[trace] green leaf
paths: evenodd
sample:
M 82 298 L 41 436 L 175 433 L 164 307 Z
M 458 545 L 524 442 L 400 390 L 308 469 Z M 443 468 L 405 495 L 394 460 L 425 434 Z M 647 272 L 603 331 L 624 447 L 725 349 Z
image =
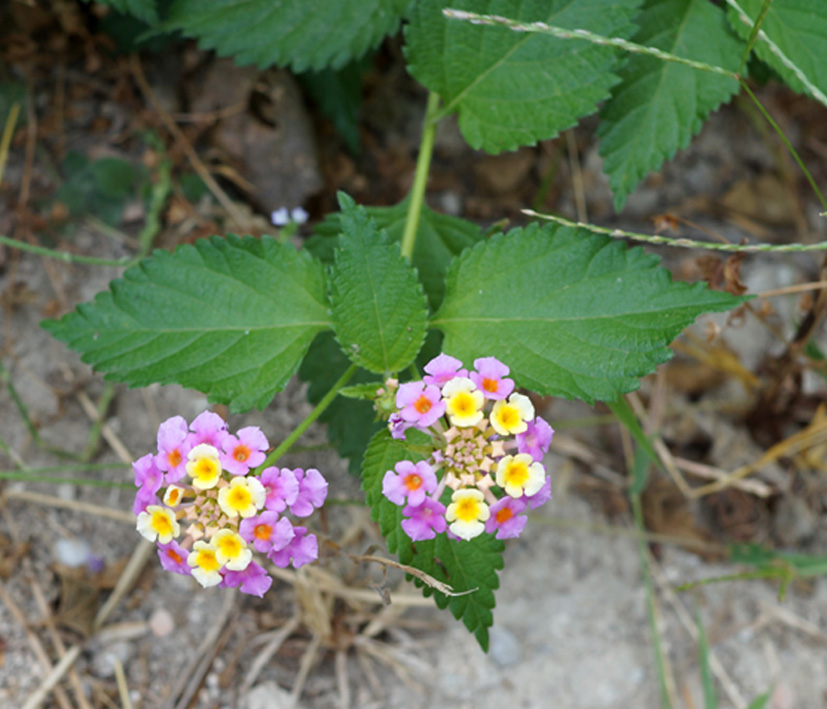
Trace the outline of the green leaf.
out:
M 827 4 L 821 0 L 773 0 L 760 28 L 774 47 L 759 36 L 753 51 L 777 72 L 792 89 L 809 94 L 827 105 L 827 66 Z M 728 11 L 730 23 L 737 33 L 746 40 L 749 36 L 753 25 L 763 6 L 763 0 L 738 0 L 738 6 L 746 13 L 749 24 L 745 23 L 731 6 Z
M 382 493 L 382 477 L 400 460 L 420 461 L 424 458 L 413 446 L 427 444 L 428 437 L 419 431 L 409 430 L 405 441 L 394 440 L 386 429 L 373 436 L 364 458 L 362 483 L 373 519 L 378 523 L 391 553 L 396 553 L 400 562 L 421 570 L 452 587 L 455 593 L 474 591 L 465 595 L 449 597 L 414 578 L 415 583 L 421 587 L 425 596 L 434 595 L 438 608 L 446 608 L 474 634 L 483 650 L 487 652 L 489 640 L 488 629 L 493 625 L 494 591 L 499 585 L 496 571 L 503 568 L 504 543 L 490 534 L 484 534 L 469 541 L 452 541 L 444 534 L 437 535 L 436 540 L 413 542 L 401 528 L 402 508 L 390 502 Z
M 480 241 L 483 237 L 480 227 L 466 220 L 435 212 L 424 205 L 420 215 L 418 231 L 412 261 L 418 272 L 432 309 L 436 310 L 441 304 L 445 289 L 445 278 L 450 262 L 466 248 Z M 341 213 L 331 213 L 325 217 L 324 221 L 316 225 L 315 235 L 308 240 L 306 248 L 323 261 L 332 263 L 334 250 L 338 243 L 338 236 L 342 229 Z M 386 230 L 390 241 L 400 242 L 406 221 L 409 202 L 408 198 L 393 207 L 364 207 L 367 214 L 376 224 L 377 228 Z
M 596 110 L 598 103 L 607 98 L 610 87 L 617 82 L 615 70 L 619 55 L 614 48 L 594 45 L 582 40 L 563 40 L 545 35 L 514 32 L 502 27 L 478 26 L 446 19 L 440 10 L 447 6 L 529 22 L 538 21 L 568 29 L 586 28 L 595 33 L 626 38 L 634 31 L 633 19 L 642 0 L 486 0 L 458 0 L 448 3 L 443 0 L 423 0 L 415 5 L 405 30 L 409 70 L 415 78 L 443 98 L 444 113 L 459 112 L 459 128 L 469 145 L 493 153 L 515 149 L 554 136 Z
M 362 89 L 363 79 L 372 63 L 364 58 L 350 63 L 339 70 L 327 69 L 317 72 L 308 72 L 297 75 L 297 79 L 307 95 L 317 104 L 322 114 L 329 118 L 342 138 L 349 152 L 353 155 L 358 155 L 360 148 L 359 122 L 362 103 Z
M 645 55 L 633 54 L 620 72 L 622 82 L 612 90 L 612 96 L 601 112 L 602 123 L 599 128 L 600 150 L 614 196 L 615 207 L 619 212 L 629 195 L 643 178 L 688 145 L 693 135 L 698 133 L 709 114 L 739 90 L 739 84 L 733 79 Z M 714 65 L 733 71 L 737 70 L 744 46 L 729 30 L 723 11 L 706 0 L 648 0 L 638 20 L 640 28 L 633 41 L 682 57 Z
M 64 182 L 55 195 L 55 201 L 64 204 L 72 214 L 78 216 L 89 213 L 112 225 L 120 224 L 125 201 L 135 192 L 136 184 L 146 171 L 127 161 L 116 158 L 104 158 L 91 162 L 81 153 L 70 151 L 66 156 L 63 163 Z
M 131 15 L 150 25 L 156 24 L 159 20 L 157 6 L 157 0 L 83 0 L 88 3 L 95 2 L 95 3 L 109 6 L 118 12 Z
M 326 285 L 323 266 L 309 255 L 268 237 L 260 238 L 230 236 L 226 238 L 214 237 L 180 247 L 173 253 L 158 251 L 111 283 L 109 291 L 98 294 L 93 302 L 80 305 L 59 321 L 44 321 L 44 328 L 83 356 L 83 360 L 112 379 L 134 386 L 175 383 L 205 392 L 212 401 L 229 404 L 234 412 L 265 407 L 294 373 L 316 333 L 331 326 L 325 297 Z
M 376 413 L 371 402 L 346 398 L 339 396 L 329 406 L 318 419 L 326 424 L 328 439 L 342 458 L 349 459 L 349 472 L 353 475 L 358 475 L 365 450 L 371 438 L 383 425 L 376 420 Z M 332 332 L 321 332 L 311 345 L 299 369 L 299 378 L 308 383 L 307 398 L 314 405 L 318 403 L 351 364 L 336 342 Z M 355 383 L 371 381 L 375 377 L 364 370 L 359 370 L 351 381 Z
M 175 0 L 163 29 L 178 29 L 187 36 L 197 38 L 202 49 L 215 49 L 220 56 L 232 56 L 239 65 L 256 64 L 262 69 L 275 64 L 291 67 L 296 72 L 329 68 L 338 69 L 377 46 L 386 35 L 395 33 L 410 0 L 284 0 L 277 2 L 266 0 Z
M 772 690 L 768 690 L 768 691 L 761 695 L 757 697 L 749 704 L 748 709 L 765 709 L 769 703 L 772 695 Z
M 345 387 L 339 391 L 339 395 L 348 398 L 368 401 L 372 401 L 376 398 L 378 390 L 384 386 L 384 382 L 375 380 L 368 382 Z
M 448 290 L 443 305 L 430 324 L 445 333 L 444 351 L 469 363 L 478 357 L 494 355 L 509 365 L 518 384 L 540 393 L 586 400 L 612 400 L 639 387 L 639 378 L 651 372 L 672 355 L 667 345 L 702 312 L 728 310 L 744 300 L 708 289 L 702 284 L 674 283 L 668 270 L 658 266 L 659 258 L 609 238 L 595 235 L 584 229 L 534 224 L 496 237 L 463 253 L 451 267 L 447 281 Z
M 384 231 L 380 232 L 364 210 L 343 193 L 339 198 L 342 209 L 342 229 L 333 272 L 331 300 L 335 333 L 340 345 L 353 362 L 374 373 L 387 374 L 401 371 L 414 360 L 424 341 L 428 316 L 426 300 L 415 270 L 401 254 L 398 246 L 390 241 Z

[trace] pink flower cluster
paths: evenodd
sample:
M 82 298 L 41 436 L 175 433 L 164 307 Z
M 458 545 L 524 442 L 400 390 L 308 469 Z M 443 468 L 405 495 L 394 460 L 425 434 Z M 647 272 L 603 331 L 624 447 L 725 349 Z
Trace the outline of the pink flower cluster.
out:
M 552 441 L 553 430 L 547 422 L 534 415 L 534 407 L 528 397 L 515 392 L 509 368 L 493 356 L 474 360 L 474 370 L 467 371 L 457 359 L 442 353 L 426 365 L 423 380 L 401 384 L 396 393 L 396 411 L 389 416 L 389 428 L 394 438 L 404 439 L 408 429 L 414 428 L 429 434 L 431 441 L 431 453 L 428 459 L 417 462 L 402 460 L 384 474 L 382 492 L 387 499 L 403 508 L 402 529 L 415 541 L 431 539 L 443 532 L 460 539 L 469 540 L 484 533 L 495 534 L 498 539 L 518 537 L 526 525 L 526 510 L 538 507 L 551 499 L 550 479 L 546 474 L 543 459 Z
M 318 539 L 304 527 L 295 525 L 286 515 L 306 517 L 325 502 L 328 484 L 318 470 L 267 467 L 257 476 L 254 469 L 264 463 L 269 444 L 259 427 L 245 427 L 232 434 L 220 416 L 205 410 L 190 424 L 178 415 L 161 424 L 157 436 L 157 454 L 149 453 L 133 463 L 137 491 L 133 509 L 138 518 L 137 529 L 147 539 L 157 544 L 162 567 L 168 571 L 192 576 L 203 586 L 239 587 L 242 592 L 262 597 L 272 584 L 272 578 L 264 567 L 254 560 L 253 551 L 266 556 L 276 566 L 284 568 L 291 564 L 297 568 L 318 558 Z

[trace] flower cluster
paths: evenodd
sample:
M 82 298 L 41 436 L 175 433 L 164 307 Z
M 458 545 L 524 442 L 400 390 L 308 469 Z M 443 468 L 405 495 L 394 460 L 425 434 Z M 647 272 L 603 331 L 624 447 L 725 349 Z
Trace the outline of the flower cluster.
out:
M 193 576 L 202 586 L 240 587 L 241 592 L 261 596 L 271 587 L 272 579 L 265 569 L 253 559 L 253 551 L 263 554 L 277 566 L 284 568 L 291 564 L 297 568 L 318 558 L 318 540 L 304 527 L 295 525 L 284 515 L 287 510 L 296 517 L 306 517 L 323 504 L 327 494 L 327 483 L 317 469 L 265 468 L 258 477 L 253 474 L 254 469 L 264 463 L 269 444 L 259 427 L 245 427 L 232 435 L 223 418 L 206 410 L 189 425 L 180 415 L 161 423 L 157 436 L 157 453 L 146 455 L 133 463 L 137 491 L 133 510 L 138 517 L 137 529 L 148 540 L 157 543 L 160 560 L 164 570 Z
M 415 541 L 430 539 L 443 532 L 468 541 L 486 532 L 501 539 L 519 536 L 527 521 L 524 513 L 547 502 L 551 496 L 551 487 L 542 460 L 552 440 L 553 428 L 536 414 L 529 398 L 514 391 L 514 381 L 508 378 L 509 368 L 493 356 L 474 360 L 475 370 L 468 372 L 456 358 L 441 354 L 426 365 L 423 380 L 401 384 L 396 392 L 396 411 L 389 416 L 389 428 L 394 438 L 403 439 L 407 429 L 414 428 L 429 434 L 432 442 L 430 459 L 417 462 L 403 460 L 384 474 L 382 491 L 387 499 L 403 508 L 402 528 Z

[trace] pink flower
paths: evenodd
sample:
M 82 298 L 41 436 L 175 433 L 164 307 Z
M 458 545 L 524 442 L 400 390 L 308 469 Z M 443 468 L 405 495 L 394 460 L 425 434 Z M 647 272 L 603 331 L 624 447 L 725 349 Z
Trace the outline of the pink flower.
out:
M 222 576 L 221 587 L 236 587 L 240 586 L 240 591 L 247 594 L 262 597 L 271 586 L 273 581 L 264 568 L 255 562 L 250 562 L 245 569 L 240 571 L 224 570 Z
M 424 376 L 423 381 L 428 385 L 441 386 L 452 379 L 457 376 L 463 377 L 467 376 L 467 371 L 459 368 L 463 365 L 461 361 L 443 353 L 438 356 L 425 365 L 424 369 L 430 376 Z
M 265 453 L 269 445 L 265 436 L 257 426 L 250 426 L 239 430 L 237 436 L 225 431 L 221 438 L 221 448 L 223 452 L 220 456 L 222 467 L 233 475 L 245 475 L 252 469 L 263 463 L 265 459 Z
M 524 432 L 516 434 L 519 453 L 525 453 L 529 454 L 538 462 L 542 462 L 544 455 L 548 450 L 552 440 L 554 432 L 551 426 L 543 418 L 537 417 L 532 421 L 528 423 L 527 428 Z
M 430 385 L 426 386 L 422 380 L 403 384 L 399 388 L 396 397 L 396 403 L 402 417 L 405 421 L 414 423 L 418 428 L 426 428 L 430 426 L 445 413 L 445 402 L 441 400 L 441 392 L 438 386 Z
M 294 536 L 293 526 L 287 518 L 280 518 L 277 512 L 267 510 L 256 516 L 243 519 L 240 525 L 239 534 L 246 542 L 251 543 L 256 551 L 266 553 L 273 549 L 280 550 L 287 546 Z
M 219 415 L 209 411 L 203 411 L 192 423 L 190 428 L 194 435 L 192 441 L 192 447 L 204 443 L 208 444 L 216 448 L 220 448 L 221 438 L 223 433 L 227 428 L 227 424 Z
M 402 528 L 413 541 L 421 541 L 435 538 L 436 534 L 445 532 L 447 528 L 447 523 L 444 515 L 446 510 L 445 506 L 439 502 L 430 498 L 425 498 L 419 506 L 409 505 L 403 508 L 403 515 L 407 516 L 401 523 Z
M 133 506 L 133 511 L 136 515 L 145 510 L 149 505 L 158 504 L 157 494 L 163 483 L 163 474 L 155 464 L 155 455 L 147 454 L 132 463 L 135 483 L 138 488 Z
M 295 502 L 299 494 L 299 483 L 293 472 L 286 468 L 280 470 L 275 467 L 268 467 L 261 473 L 260 480 L 266 490 L 265 509 L 280 513 L 284 511 L 287 507 Z
M 286 568 L 291 562 L 295 569 L 318 559 L 318 541 L 315 535 L 309 534 L 306 528 L 297 526 L 293 528 L 294 538 L 281 550 L 272 550 L 268 553 L 268 557 L 277 567 Z
M 413 424 L 405 421 L 400 414 L 395 412 L 390 415 L 388 425 L 391 434 L 394 439 L 401 440 L 405 438 L 405 431 L 409 428 L 413 427 Z
M 319 508 L 326 500 L 328 484 L 319 471 L 313 468 L 305 471 L 297 467 L 293 472 L 299 484 L 299 490 L 297 498 L 290 506 L 290 512 L 299 517 L 305 517 L 311 514 L 315 508 Z
M 511 394 L 515 386 L 513 380 L 504 378 L 509 374 L 511 369 L 494 357 L 477 358 L 474 362 L 477 371 L 472 371 L 469 376 L 476 386 L 483 394 L 486 399 L 495 400 L 505 399 Z
M 157 434 L 157 443 L 158 453 L 155 457 L 155 463 L 159 469 L 166 472 L 165 479 L 167 483 L 177 483 L 186 476 L 187 455 L 193 446 L 186 421 L 182 416 L 175 416 L 168 419 L 160 425 Z
M 158 544 L 158 553 L 161 564 L 164 570 L 183 575 L 191 575 L 192 571 L 187 562 L 187 558 L 190 552 L 173 539 L 168 544 Z
M 525 502 L 507 495 L 489 507 L 490 515 L 485 524 L 485 532 L 490 533 L 496 532 L 496 539 L 518 538 L 527 523 L 527 517 L 522 514 L 526 508 Z
M 437 487 L 437 479 L 433 468 L 425 461 L 421 461 L 415 464 L 411 461 L 403 460 L 396 464 L 393 471 L 387 471 L 383 478 L 382 491 L 386 498 L 395 504 L 400 505 L 407 504 L 414 507 L 422 504 L 427 494 L 435 491 Z

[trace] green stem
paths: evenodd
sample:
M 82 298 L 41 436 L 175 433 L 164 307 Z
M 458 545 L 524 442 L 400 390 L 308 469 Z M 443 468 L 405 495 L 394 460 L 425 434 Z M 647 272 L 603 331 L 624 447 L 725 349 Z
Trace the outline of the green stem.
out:
M 94 456 L 98 449 L 103 426 L 105 422 L 105 414 L 115 394 L 115 386 L 110 382 L 106 382 L 98 404 L 96 408 L 97 417 L 93 424 L 88 436 L 86 447 L 81 455 L 81 460 L 85 462 L 91 460 Z
M 310 413 L 286 439 L 272 452 L 268 455 L 264 462 L 256 469 L 255 474 L 259 474 L 267 467 L 274 464 L 278 459 L 288 451 L 291 447 L 318 417 L 322 414 L 335 398 L 340 390 L 346 385 L 358 369 L 357 365 L 352 364 L 327 393 Z
M 430 164 L 433 152 L 437 122 L 434 117 L 438 109 L 440 99 L 438 94 L 431 92 L 428 98 L 421 143 L 405 226 L 402 239 L 401 250 L 403 256 L 410 260 L 412 258 L 413 250 L 417 234 L 420 215 L 422 209 Z
M 129 257 L 118 259 L 105 259 L 93 257 L 87 257 L 29 244 L 1 235 L 0 236 L 0 245 L 5 245 L 17 249 L 60 260 L 66 263 L 80 263 L 93 265 L 110 266 L 128 266 L 134 263 L 136 259 Z
M 736 73 L 740 76 L 742 73 L 758 37 L 759 32 L 769 9 L 772 0 L 764 0 L 764 3 L 756 20 L 752 27 L 744 53 L 738 69 Z
M 672 709 L 672 704 L 668 686 L 666 662 L 660 638 L 660 632 L 658 626 L 658 614 L 649 563 L 647 543 L 645 539 L 645 527 L 640 494 L 630 494 L 635 525 L 640 535 L 638 543 L 640 560 L 645 587 L 647 604 L 647 612 L 657 667 L 662 709 Z
M 798 154 L 780 128 L 750 89 L 746 81 L 742 79 L 740 83 L 744 90 L 755 104 L 765 119 L 769 122 L 791 154 L 808 181 L 819 200 L 823 208 L 827 211 L 827 202 L 818 187 L 814 179 Z

